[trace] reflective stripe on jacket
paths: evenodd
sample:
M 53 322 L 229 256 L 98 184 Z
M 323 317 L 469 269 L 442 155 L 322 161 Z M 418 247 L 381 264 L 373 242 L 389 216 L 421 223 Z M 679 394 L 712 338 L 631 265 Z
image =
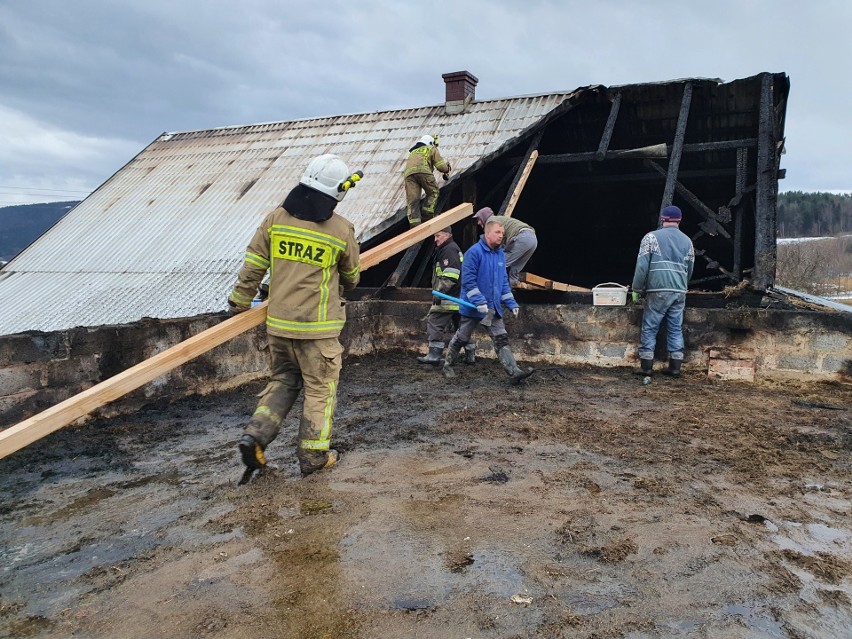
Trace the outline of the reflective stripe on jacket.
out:
M 463 255 L 458 246 L 452 239 L 448 239 L 445 243 L 437 248 L 434 265 L 434 271 L 432 275 L 432 289 L 459 298 L 460 288 L 460 281 Z M 431 310 L 438 310 L 455 312 L 459 310 L 459 304 L 440 298 L 434 298 Z
M 436 167 L 440 172 L 445 173 L 450 170 L 450 166 L 442 157 L 436 146 L 431 147 L 423 145 L 412 149 L 409 153 L 404 172 L 404 176 L 420 173 L 432 174 Z
M 318 339 L 338 336 L 345 323 L 345 306 L 340 294 L 340 285 L 345 289 L 355 288 L 360 278 L 359 246 L 355 239 L 353 224 L 336 214 L 324 222 L 303 221 L 289 214 L 282 206 L 267 215 L 256 231 L 246 251 L 245 260 L 230 298 L 238 306 L 249 306 L 267 269 L 270 273 L 269 305 L 267 311 L 267 330 L 271 334 L 298 339 Z

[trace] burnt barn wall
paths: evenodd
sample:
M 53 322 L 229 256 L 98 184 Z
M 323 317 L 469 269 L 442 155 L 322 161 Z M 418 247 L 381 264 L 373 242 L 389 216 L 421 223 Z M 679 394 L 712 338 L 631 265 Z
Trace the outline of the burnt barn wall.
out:
M 51 333 L 34 332 L 0 337 L 0 429 L 44 410 L 216 324 L 228 316 L 213 314 L 186 319 L 142 321 L 125 325 L 75 329 Z M 755 379 L 794 378 L 813 380 L 852 380 L 852 324 L 847 313 L 777 310 L 762 308 L 698 308 L 688 300 L 685 321 L 686 361 L 683 369 L 689 374 L 708 374 L 714 357 L 747 366 Z M 602 366 L 635 366 L 641 309 L 637 307 L 595 307 L 589 303 L 531 304 L 522 299 L 521 319 L 507 321 L 512 347 L 519 359 L 540 365 L 587 364 Z M 203 395 L 232 388 L 267 375 L 267 343 L 263 327 L 254 328 L 92 413 L 100 417 L 135 411 L 148 404 L 159 405 L 187 395 Z M 425 351 L 424 318 L 429 306 L 428 293 L 423 292 L 423 300 L 364 299 L 347 303 L 348 320 L 341 338 L 348 357 L 401 349 L 410 351 L 413 367 L 415 354 Z M 500 374 L 488 338 L 481 330 L 478 335 L 483 370 Z M 657 357 L 666 357 L 661 346 Z
M 684 210 L 683 231 L 693 239 L 697 254 L 692 290 L 717 291 L 748 278 L 764 290 L 774 282 L 774 223 L 779 154 L 783 146 L 783 126 L 789 82 L 785 74 L 764 74 L 728 83 L 696 79 L 654 84 L 586 88 L 579 91 L 514 142 L 482 160 L 441 190 L 445 209 L 465 201 L 499 211 L 512 192 L 513 180 L 533 148 L 539 155 L 512 215 L 536 227 L 540 246 L 526 267 L 529 272 L 554 280 L 588 288 L 606 281 L 630 283 L 641 237 L 658 226 L 658 213 L 669 201 Z M 474 223 L 467 220 L 454 226 L 454 237 L 464 251 L 480 235 Z M 419 265 L 396 283 L 403 285 L 428 286 L 428 270 Z M 757 260 L 756 245 L 763 248 L 762 260 Z M 400 260 L 394 260 L 387 268 L 392 272 Z M 419 261 L 428 261 L 428 251 L 423 252 Z

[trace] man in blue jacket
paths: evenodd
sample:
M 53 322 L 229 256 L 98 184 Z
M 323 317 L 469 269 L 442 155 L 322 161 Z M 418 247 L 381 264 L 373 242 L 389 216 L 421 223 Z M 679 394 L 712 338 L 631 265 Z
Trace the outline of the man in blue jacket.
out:
M 644 294 L 645 302 L 639 347 L 640 367 L 639 373 L 650 376 L 653 371 L 653 359 L 657 334 L 664 319 L 667 327 L 667 345 L 669 356 L 669 368 L 662 373 L 679 378 L 684 354 L 684 343 L 682 325 L 688 281 L 692 275 L 694 264 L 694 249 L 690 238 L 678 229 L 683 214 L 677 206 L 664 207 L 661 215 L 662 227 L 645 235 L 641 242 L 632 284 L 634 302 L 638 300 L 638 296 Z
M 462 264 L 461 299 L 476 305 L 475 310 L 460 304 L 460 324 L 449 344 L 443 368 L 444 377 L 451 378 L 455 376 L 452 366 L 458 358 L 461 349 L 468 344 L 475 329 L 482 319 L 488 317 L 491 323 L 482 324 L 487 328 L 499 360 L 515 385 L 535 372 L 531 367 L 526 370 L 519 368 L 508 345 L 509 341 L 503 318 L 503 306 L 509 309 L 516 318 L 519 312 L 519 307 L 510 289 L 505 263 L 505 254 L 501 246 L 504 234 L 504 226 L 498 222 L 489 220 L 485 225 L 485 234 L 465 252 Z

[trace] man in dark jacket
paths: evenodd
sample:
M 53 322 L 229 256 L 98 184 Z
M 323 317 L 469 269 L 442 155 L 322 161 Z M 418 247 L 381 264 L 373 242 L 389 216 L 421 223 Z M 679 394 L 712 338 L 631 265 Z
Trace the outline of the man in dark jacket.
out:
M 433 290 L 455 297 L 459 296 L 463 254 L 453 239 L 451 226 L 435 232 L 434 239 L 436 249 L 431 282 Z M 442 363 L 441 355 L 445 346 L 445 334 L 451 334 L 457 328 L 459 307 L 457 303 L 441 298 L 435 297 L 426 318 L 427 326 L 428 354 L 417 358 L 419 362 L 437 365 Z M 475 363 L 475 345 L 471 343 L 465 346 L 465 363 Z
M 465 306 L 460 307 L 460 325 L 450 342 L 443 369 L 444 374 L 448 379 L 456 376 L 452 368 L 459 355 L 461 348 L 468 344 L 476 327 L 485 318 L 489 318 L 483 325 L 487 328 L 499 360 L 515 385 L 535 372 L 530 368 L 523 370 L 519 368 L 509 347 L 509 340 L 503 319 L 504 305 L 517 318 L 519 307 L 510 289 L 506 269 L 504 252 L 501 246 L 505 228 L 498 222 L 490 221 L 485 224 L 485 235 L 465 253 L 462 268 L 461 299 L 469 302 L 475 306 L 475 310 Z
M 667 327 L 667 345 L 669 356 L 669 368 L 662 373 L 679 378 L 684 354 L 684 344 L 682 326 L 688 282 L 692 275 L 694 264 L 694 249 L 691 239 L 678 229 L 683 214 L 677 206 L 664 207 L 661 215 L 662 227 L 645 235 L 641 242 L 632 285 L 634 301 L 638 301 L 638 296 L 644 294 L 645 302 L 639 347 L 640 367 L 638 372 L 644 375 L 651 375 L 653 371 L 653 359 L 657 334 L 664 320 Z

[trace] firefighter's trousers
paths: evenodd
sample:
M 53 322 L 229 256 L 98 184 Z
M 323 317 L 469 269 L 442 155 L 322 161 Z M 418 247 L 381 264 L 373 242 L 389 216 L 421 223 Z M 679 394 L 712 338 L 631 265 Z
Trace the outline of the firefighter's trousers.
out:
M 333 416 L 336 405 L 337 391 L 343 349 L 337 338 L 315 339 L 292 339 L 269 334 L 270 380 L 250 421 L 245 430 L 264 448 L 278 435 L 282 424 L 301 391 L 304 387 L 304 406 L 300 423 L 297 456 L 302 466 L 315 464 L 318 457 L 325 459 L 325 451 L 329 450 Z
M 439 188 L 432 173 L 415 173 L 405 177 L 404 180 L 407 204 L 407 213 L 408 221 L 412 226 L 428 220 L 435 216 L 435 209 L 439 192 Z M 422 206 L 422 219 L 421 216 L 421 190 L 425 193 Z

